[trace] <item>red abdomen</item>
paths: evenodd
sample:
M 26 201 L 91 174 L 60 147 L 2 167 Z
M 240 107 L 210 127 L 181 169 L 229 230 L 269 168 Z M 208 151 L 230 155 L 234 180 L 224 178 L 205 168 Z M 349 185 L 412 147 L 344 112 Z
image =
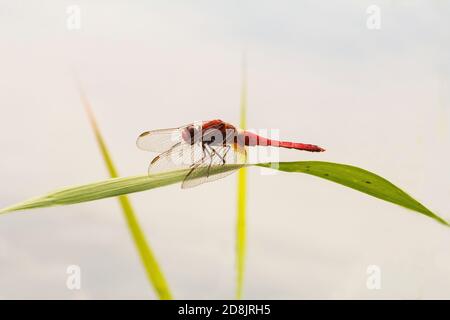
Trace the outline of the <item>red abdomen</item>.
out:
M 260 136 L 251 132 L 244 131 L 244 140 L 246 146 L 269 146 L 285 148 L 291 149 L 302 150 L 312 152 L 322 152 L 326 150 L 316 145 L 309 144 L 299 143 L 284 141 L 279 141 L 266 138 Z

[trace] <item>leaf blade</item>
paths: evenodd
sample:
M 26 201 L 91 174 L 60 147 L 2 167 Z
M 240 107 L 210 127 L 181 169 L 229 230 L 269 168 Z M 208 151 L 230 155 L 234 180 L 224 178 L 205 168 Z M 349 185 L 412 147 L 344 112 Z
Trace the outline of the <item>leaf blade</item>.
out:
M 236 289 L 236 299 L 241 299 L 242 297 L 245 265 L 246 245 L 246 219 L 247 185 L 247 168 L 244 168 L 239 169 L 237 181 L 237 209 L 236 232 Z M 240 108 L 240 127 L 245 130 L 246 129 L 247 115 L 247 94 L 246 59 L 244 52 L 242 70 L 242 82 Z
M 154 289 L 159 299 L 166 300 L 172 299 L 172 295 L 164 275 L 150 246 L 147 241 L 144 233 L 139 223 L 129 199 L 126 195 L 120 195 L 118 199 L 124 215 L 125 220 L 142 263 L 146 272 L 147 278 L 150 284 Z M 89 102 L 80 86 L 80 96 L 88 116 L 91 126 L 92 127 L 104 161 L 111 178 L 116 178 L 118 174 L 109 151 L 103 138 L 94 116 Z
M 98 200 L 149 190 L 170 185 L 183 181 L 189 170 L 180 170 L 151 175 L 144 175 L 106 179 L 101 181 L 85 184 L 62 188 L 41 196 L 32 198 L 25 201 L 0 210 L 0 214 L 25 209 L 49 207 L 63 205 L 69 205 Z M 228 166 L 220 168 L 226 171 L 235 170 L 240 166 L 236 165 L 226 165 Z M 210 174 L 223 171 L 213 168 Z
M 150 176 L 146 175 L 135 176 L 118 178 L 114 178 L 87 184 L 64 188 L 39 197 L 34 198 L 0 210 L 0 214 L 26 209 L 39 208 L 60 205 L 67 205 L 96 200 L 149 190 L 155 188 L 162 187 L 181 182 L 184 178 L 188 171 L 186 170 L 173 171 Z M 324 174 L 320 175 L 321 172 L 311 173 L 306 170 L 308 165 L 315 164 L 328 164 L 346 166 L 350 165 L 317 161 L 301 161 L 299 162 L 282 162 L 278 164 L 278 170 L 289 172 L 296 172 L 309 174 L 324 178 Z M 445 225 L 450 225 L 444 219 L 438 216 L 414 199 L 408 195 L 412 200 L 411 204 L 398 203 L 385 199 L 381 199 L 399 205 L 426 215 Z M 210 174 L 219 173 L 223 171 L 235 170 L 238 166 L 234 165 L 227 165 L 219 167 L 212 168 Z M 262 163 L 256 165 L 262 167 L 271 168 L 272 163 Z M 375 176 L 375 174 L 361 168 L 353 167 L 359 170 L 363 170 Z M 356 189 L 357 190 L 373 196 L 372 194 Z M 335 182 L 330 177 L 326 179 Z M 381 177 L 379 178 L 388 181 Z
M 404 191 L 396 186 L 391 182 L 380 176 L 364 169 L 349 165 L 329 162 L 315 161 L 304 161 L 306 162 L 284 163 L 279 163 L 278 170 L 289 172 L 298 172 L 316 176 L 345 186 L 367 194 L 385 201 L 393 203 L 423 214 L 445 225 L 449 225 L 447 221 L 435 214 Z M 270 168 L 271 164 L 259 164 L 259 166 Z

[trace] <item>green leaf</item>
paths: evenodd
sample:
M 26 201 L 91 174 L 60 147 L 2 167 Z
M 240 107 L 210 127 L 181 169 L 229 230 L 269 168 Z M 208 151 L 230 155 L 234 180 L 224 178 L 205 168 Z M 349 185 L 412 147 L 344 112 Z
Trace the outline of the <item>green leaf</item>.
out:
M 147 277 L 150 283 L 153 287 L 158 297 L 165 300 L 172 299 L 171 293 L 165 278 L 155 256 L 152 251 L 139 224 L 133 208 L 127 196 L 123 195 L 118 197 L 119 202 L 121 207 L 129 230 L 146 272 Z M 92 127 L 104 161 L 109 173 L 112 178 L 116 178 L 118 174 L 105 142 L 102 136 L 94 116 L 89 102 L 80 87 L 80 94 L 83 105 L 84 104 L 90 123 Z
M 236 285 L 236 298 L 240 300 L 242 296 L 245 265 L 246 239 L 246 216 L 247 172 L 247 168 L 241 168 L 238 173 L 237 200 L 237 210 L 236 233 L 236 266 L 237 270 Z M 242 76 L 241 100 L 240 105 L 240 126 L 242 129 L 246 129 L 247 100 L 246 63 L 245 52 L 243 57 Z
M 403 191 L 385 179 L 375 174 L 360 168 L 343 164 L 315 161 L 302 161 L 300 162 L 284 162 L 278 163 L 278 170 L 289 172 L 305 173 L 329 180 L 381 199 L 421 213 L 445 225 L 449 225 L 446 221 L 432 212 Z M 131 177 L 115 178 L 83 185 L 62 189 L 0 210 L 1 213 L 27 209 L 73 204 L 113 197 L 170 185 L 182 181 L 189 170 L 177 170 L 149 176 L 145 175 Z M 216 174 L 226 171 L 239 169 L 240 165 L 227 165 L 211 168 L 210 174 Z M 257 165 L 268 168 L 276 168 L 277 164 L 266 163 Z
M 375 174 L 363 169 L 354 166 L 329 162 L 313 161 L 305 162 L 291 162 L 279 163 L 278 170 L 289 172 L 298 172 L 316 176 L 348 187 L 389 202 L 396 204 L 423 214 L 445 225 L 450 225 L 446 221 L 432 212 L 405 192 L 387 180 Z M 260 166 L 267 167 L 275 166 L 278 164 L 260 164 Z
M 149 176 L 145 175 L 117 178 L 113 178 L 93 183 L 64 188 L 48 194 L 28 200 L 1 210 L 0 213 L 3 213 L 20 210 L 74 204 L 114 197 L 152 189 L 169 185 L 183 181 L 189 170 L 181 170 L 177 171 L 171 171 Z M 235 170 L 241 166 L 236 165 L 229 165 L 219 168 L 212 168 L 210 174 L 220 173 L 224 171 Z

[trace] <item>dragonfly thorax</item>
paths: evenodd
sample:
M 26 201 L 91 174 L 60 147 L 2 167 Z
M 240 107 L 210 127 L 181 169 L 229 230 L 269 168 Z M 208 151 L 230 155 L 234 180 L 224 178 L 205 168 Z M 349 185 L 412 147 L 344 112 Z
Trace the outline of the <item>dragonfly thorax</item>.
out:
M 182 130 L 182 137 L 183 141 L 192 145 L 197 143 L 201 143 L 202 145 L 217 146 L 229 145 L 235 143 L 237 139 L 237 130 L 233 126 L 222 123 L 214 127 L 210 126 L 206 126 L 200 127 L 192 125 L 188 126 Z

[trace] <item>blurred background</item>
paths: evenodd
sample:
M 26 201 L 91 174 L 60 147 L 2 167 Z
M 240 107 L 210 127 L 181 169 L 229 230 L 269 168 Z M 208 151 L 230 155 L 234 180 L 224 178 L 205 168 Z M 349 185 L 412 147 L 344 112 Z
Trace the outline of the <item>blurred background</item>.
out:
M 153 155 L 137 150 L 135 140 L 142 131 L 182 125 L 196 120 L 221 119 L 238 125 L 242 53 L 247 53 L 248 77 L 248 127 L 255 129 L 279 129 L 282 139 L 313 143 L 327 148 L 327 153 L 315 154 L 283 149 L 279 156 L 281 161 L 320 160 L 352 164 L 379 174 L 398 185 L 435 212 L 450 221 L 450 161 L 449 138 L 450 104 L 450 3 L 442 1 L 125 1 L 24 1 L 0 0 L 0 191 L 0 208 L 61 187 L 106 179 L 108 175 L 80 101 L 74 75 L 82 82 L 121 176 L 144 174 Z M 244 299 L 399 299 L 450 299 L 450 230 L 419 214 L 316 177 L 278 172 L 272 176 L 262 175 L 260 169 L 251 168 L 248 179 L 248 241 Z M 115 198 L 77 205 L 11 213 L 0 216 L 0 299 L 34 298 L 47 299 L 155 299 Z M 142 225 L 176 298 L 205 299 L 233 299 L 235 288 L 236 175 L 186 191 L 175 185 L 130 196 Z M 81 290 L 68 290 L 66 268 L 74 264 L 81 267 Z M 369 265 L 381 268 L 381 289 L 371 291 L 366 285 Z M 372 18 L 371 4 L 379 8 L 379 28 L 369 29 L 367 20 Z

